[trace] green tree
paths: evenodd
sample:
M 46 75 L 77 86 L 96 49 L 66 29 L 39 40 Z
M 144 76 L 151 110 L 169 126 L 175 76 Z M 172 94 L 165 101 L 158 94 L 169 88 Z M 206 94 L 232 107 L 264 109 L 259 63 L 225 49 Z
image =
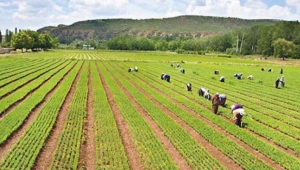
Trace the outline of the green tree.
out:
M 0 29 L 0 45 L 2 42 L 2 34 Z
M 26 32 L 22 31 L 21 33 L 15 34 L 12 36 L 11 45 L 13 47 L 16 49 L 21 49 L 23 53 L 23 51 L 24 47 L 26 50 L 31 48 L 33 41 L 33 40 Z
M 273 38 L 273 27 L 271 26 L 263 26 L 260 28 L 260 32 L 258 41 L 257 50 L 258 54 L 270 56 L 273 55 L 272 36 Z
M 47 50 L 53 47 L 54 45 L 53 46 L 53 41 L 52 37 L 48 34 L 39 34 L 38 37 L 38 41 L 39 47 L 43 49 L 43 50 Z M 23 30 L 22 32 L 24 32 Z
M 33 50 L 41 47 L 41 45 L 39 43 L 39 33 L 35 31 L 29 30 L 25 30 L 21 31 L 29 35 L 32 39 L 32 43 L 30 48 L 33 52 Z
M 290 41 L 288 41 L 282 38 L 277 38 L 279 39 L 275 40 L 273 44 L 274 48 L 274 55 L 275 57 L 279 57 L 283 59 L 284 61 L 284 58 L 292 55 L 294 47 L 295 47 L 294 43 Z

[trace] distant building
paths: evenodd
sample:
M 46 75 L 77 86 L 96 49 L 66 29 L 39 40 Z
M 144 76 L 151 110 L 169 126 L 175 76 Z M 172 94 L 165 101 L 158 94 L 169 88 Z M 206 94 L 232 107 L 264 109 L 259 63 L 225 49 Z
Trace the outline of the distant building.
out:
M 94 50 L 94 47 L 92 47 L 89 45 L 84 44 L 82 49 L 85 50 Z

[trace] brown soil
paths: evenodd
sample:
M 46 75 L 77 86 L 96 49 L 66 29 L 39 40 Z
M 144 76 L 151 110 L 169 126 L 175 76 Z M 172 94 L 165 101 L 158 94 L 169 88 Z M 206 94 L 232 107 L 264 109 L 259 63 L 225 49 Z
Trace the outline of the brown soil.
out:
M 160 141 L 160 142 L 168 153 L 179 169 L 184 170 L 188 170 L 192 169 L 186 161 L 178 151 L 175 147 L 164 134 L 164 133 L 155 122 L 142 107 L 142 106 L 138 104 L 134 97 L 129 93 L 121 83 L 122 82 L 118 81 L 116 77 L 110 72 L 113 77 L 115 81 L 122 90 L 132 104 L 137 110 L 152 129 L 155 134 Z M 128 77 L 125 78 L 129 79 Z
M 13 133 L 11 135 L 7 141 L 0 145 L 0 160 L 2 160 L 15 143 L 16 143 L 30 126 L 37 116 L 40 111 L 49 100 L 52 96 L 54 92 L 58 89 L 61 83 L 64 79 L 74 67 L 72 67 L 62 78 L 57 84 L 45 97 L 31 112 L 21 126 Z M 44 83 L 46 83 L 45 81 Z
M 74 93 L 76 89 L 76 85 L 80 76 L 83 67 L 82 66 L 84 65 L 82 65 L 79 72 L 78 72 L 66 97 L 64 102 L 63 103 L 58 114 L 58 116 L 54 126 L 49 135 L 45 143 L 43 148 L 40 152 L 35 162 L 33 169 L 39 170 L 40 169 L 47 169 L 50 167 L 51 161 L 54 155 L 54 152 L 56 148 L 59 138 L 64 126 L 65 119 L 66 119 L 69 108 L 69 106 L 73 97 Z
M 141 159 L 134 145 L 134 143 L 132 138 L 130 135 L 129 127 L 128 127 L 119 110 L 113 98 L 113 96 L 109 88 L 101 71 L 100 70 L 98 65 L 97 64 L 97 69 L 100 77 L 101 79 L 102 85 L 106 93 L 107 99 L 113 112 L 118 128 L 122 141 L 129 163 L 130 169 L 137 170 L 141 170 L 143 169 L 143 165 L 141 161 Z
M 94 131 L 94 124 L 93 105 L 93 92 L 92 85 L 91 80 L 92 82 L 91 75 L 91 67 L 89 67 L 88 86 L 88 91 L 87 110 L 87 114 L 85 119 L 87 119 L 83 126 L 83 134 L 86 141 L 85 143 L 81 143 L 80 155 L 78 169 L 82 168 L 84 166 L 86 170 L 91 170 L 96 169 L 96 151 Z
M 269 158 L 259 152 L 246 144 L 224 130 L 218 126 L 201 116 L 191 109 L 182 104 L 176 100 L 170 97 L 155 86 L 148 83 L 138 77 L 136 78 L 138 78 L 146 84 L 147 84 L 154 89 L 155 89 L 163 96 L 167 98 L 178 105 L 180 107 L 187 111 L 202 121 L 206 123 L 210 126 L 212 127 L 220 133 L 222 134 L 233 141 L 246 150 L 262 160 L 267 163 L 273 167 L 277 169 L 285 169 Z M 164 106 L 156 101 L 156 103 L 162 107 L 164 107 Z M 185 126 L 184 123 L 183 121 L 182 126 Z M 173 115 L 174 118 L 176 121 L 175 117 L 177 116 Z M 193 129 L 190 130 L 194 131 Z M 219 153 L 222 154 L 224 153 Z M 224 157 L 220 158 L 221 159 Z

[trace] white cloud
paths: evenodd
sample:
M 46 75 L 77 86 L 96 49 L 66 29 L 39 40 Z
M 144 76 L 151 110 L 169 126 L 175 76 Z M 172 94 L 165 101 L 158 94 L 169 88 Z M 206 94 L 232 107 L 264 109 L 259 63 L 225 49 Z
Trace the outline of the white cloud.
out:
M 11 4 L 9 2 L 0 2 L 0 7 L 7 7 Z

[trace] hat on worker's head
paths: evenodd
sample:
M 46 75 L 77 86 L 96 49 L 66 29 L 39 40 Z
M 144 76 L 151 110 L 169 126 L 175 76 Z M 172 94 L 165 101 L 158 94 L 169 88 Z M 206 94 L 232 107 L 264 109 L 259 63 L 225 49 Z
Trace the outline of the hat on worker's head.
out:
M 217 91 L 216 95 L 218 96 L 219 94 Z

